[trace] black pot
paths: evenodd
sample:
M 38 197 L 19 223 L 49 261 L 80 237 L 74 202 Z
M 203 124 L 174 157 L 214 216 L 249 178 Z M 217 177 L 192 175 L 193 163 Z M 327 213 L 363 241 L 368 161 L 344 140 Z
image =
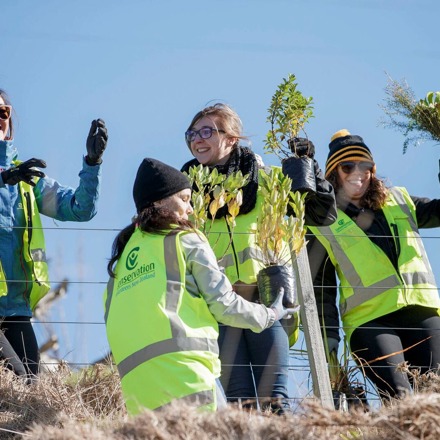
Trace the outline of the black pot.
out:
M 366 396 L 366 392 L 362 386 L 349 386 L 346 392 L 339 391 L 335 390 L 332 390 L 335 409 L 340 411 L 345 412 L 352 410 L 361 410 L 365 412 L 369 412 L 369 404 Z
M 316 184 L 314 163 L 313 159 L 307 156 L 300 157 L 291 157 L 282 161 L 282 169 L 283 173 L 292 179 L 292 191 L 306 191 L 316 193 Z
M 297 306 L 296 295 L 296 284 L 294 274 L 291 266 L 277 265 L 272 265 L 261 270 L 257 275 L 257 286 L 258 286 L 260 302 L 268 307 L 272 306 L 278 295 L 280 287 L 284 287 L 284 292 L 283 303 L 284 307 L 291 308 Z

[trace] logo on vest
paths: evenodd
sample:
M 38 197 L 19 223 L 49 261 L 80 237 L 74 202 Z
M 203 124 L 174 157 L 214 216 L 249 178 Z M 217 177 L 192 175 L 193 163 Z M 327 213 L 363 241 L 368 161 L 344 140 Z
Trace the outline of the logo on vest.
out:
M 126 259 L 125 264 L 127 271 L 121 278 L 118 283 L 117 288 L 117 295 L 135 286 L 144 281 L 155 277 L 155 266 L 154 262 L 148 263 L 143 263 L 139 258 L 139 247 L 135 247 L 130 250 Z
M 346 221 L 344 220 L 346 219 L 340 219 L 339 221 L 338 219 L 337 225 L 338 225 L 335 230 L 336 233 L 339 233 L 344 230 L 353 225 L 354 222 L 352 220 Z
M 137 267 L 138 261 L 138 253 L 140 248 L 138 247 L 134 247 L 129 253 L 126 259 L 126 266 L 127 270 L 132 270 Z

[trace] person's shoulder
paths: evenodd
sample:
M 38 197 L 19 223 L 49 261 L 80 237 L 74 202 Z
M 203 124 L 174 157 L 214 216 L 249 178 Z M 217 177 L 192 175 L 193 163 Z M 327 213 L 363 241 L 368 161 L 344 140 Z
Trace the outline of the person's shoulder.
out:
M 187 230 L 183 231 L 179 234 L 181 242 L 190 245 L 199 245 L 207 243 L 207 239 L 203 233 L 195 229 L 190 229 L 192 230 Z

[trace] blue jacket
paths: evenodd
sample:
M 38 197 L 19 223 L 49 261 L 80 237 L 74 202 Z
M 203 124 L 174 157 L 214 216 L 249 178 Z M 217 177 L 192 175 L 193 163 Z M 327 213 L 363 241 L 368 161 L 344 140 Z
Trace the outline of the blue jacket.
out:
M 0 299 L 0 317 L 21 316 L 32 316 L 29 301 L 30 288 L 25 281 L 31 279 L 30 273 L 31 269 L 30 264 L 23 261 L 23 229 L 21 229 L 25 224 L 21 197 L 18 190 L 18 185 L 5 185 L 0 176 L 0 259 L 8 284 L 8 294 Z M 39 213 L 60 221 L 87 221 L 95 217 L 100 185 L 100 165 L 89 166 L 83 158 L 83 167 L 79 174 L 80 180 L 78 189 L 62 186 L 56 181 L 48 177 L 39 179 L 34 191 Z M 0 141 L 0 172 L 11 167 L 13 160 L 17 160 L 18 153 L 11 140 L 6 141 Z

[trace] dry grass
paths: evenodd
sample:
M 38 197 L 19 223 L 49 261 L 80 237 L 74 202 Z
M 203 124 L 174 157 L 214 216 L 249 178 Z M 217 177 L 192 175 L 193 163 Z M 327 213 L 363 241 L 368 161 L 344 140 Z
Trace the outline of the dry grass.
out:
M 46 373 L 33 385 L 25 385 L 9 371 L 0 368 L 0 390 L 2 398 L 0 409 L 0 439 L 18 439 L 29 438 L 39 440 L 61 439 L 66 440 L 94 439 L 119 440 L 151 439 L 160 440 L 177 439 L 218 440 L 223 439 L 232 440 L 237 439 L 342 440 L 360 439 L 365 440 L 409 440 L 413 439 L 436 440 L 440 437 L 440 376 L 433 374 L 419 377 L 418 393 L 393 403 L 377 412 L 358 412 L 346 413 L 325 410 L 316 402 L 305 403 L 298 414 L 280 417 L 268 414 L 249 413 L 232 407 L 216 413 L 204 413 L 185 406 L 170 405 L 166 411 L 148 411 L 135 418 L 127 417 L 122 400 L 117 373 L 108 366 L 98 365 L 79 373 L 72 373 L 67 366 L 61 366 L 58 371 Z

